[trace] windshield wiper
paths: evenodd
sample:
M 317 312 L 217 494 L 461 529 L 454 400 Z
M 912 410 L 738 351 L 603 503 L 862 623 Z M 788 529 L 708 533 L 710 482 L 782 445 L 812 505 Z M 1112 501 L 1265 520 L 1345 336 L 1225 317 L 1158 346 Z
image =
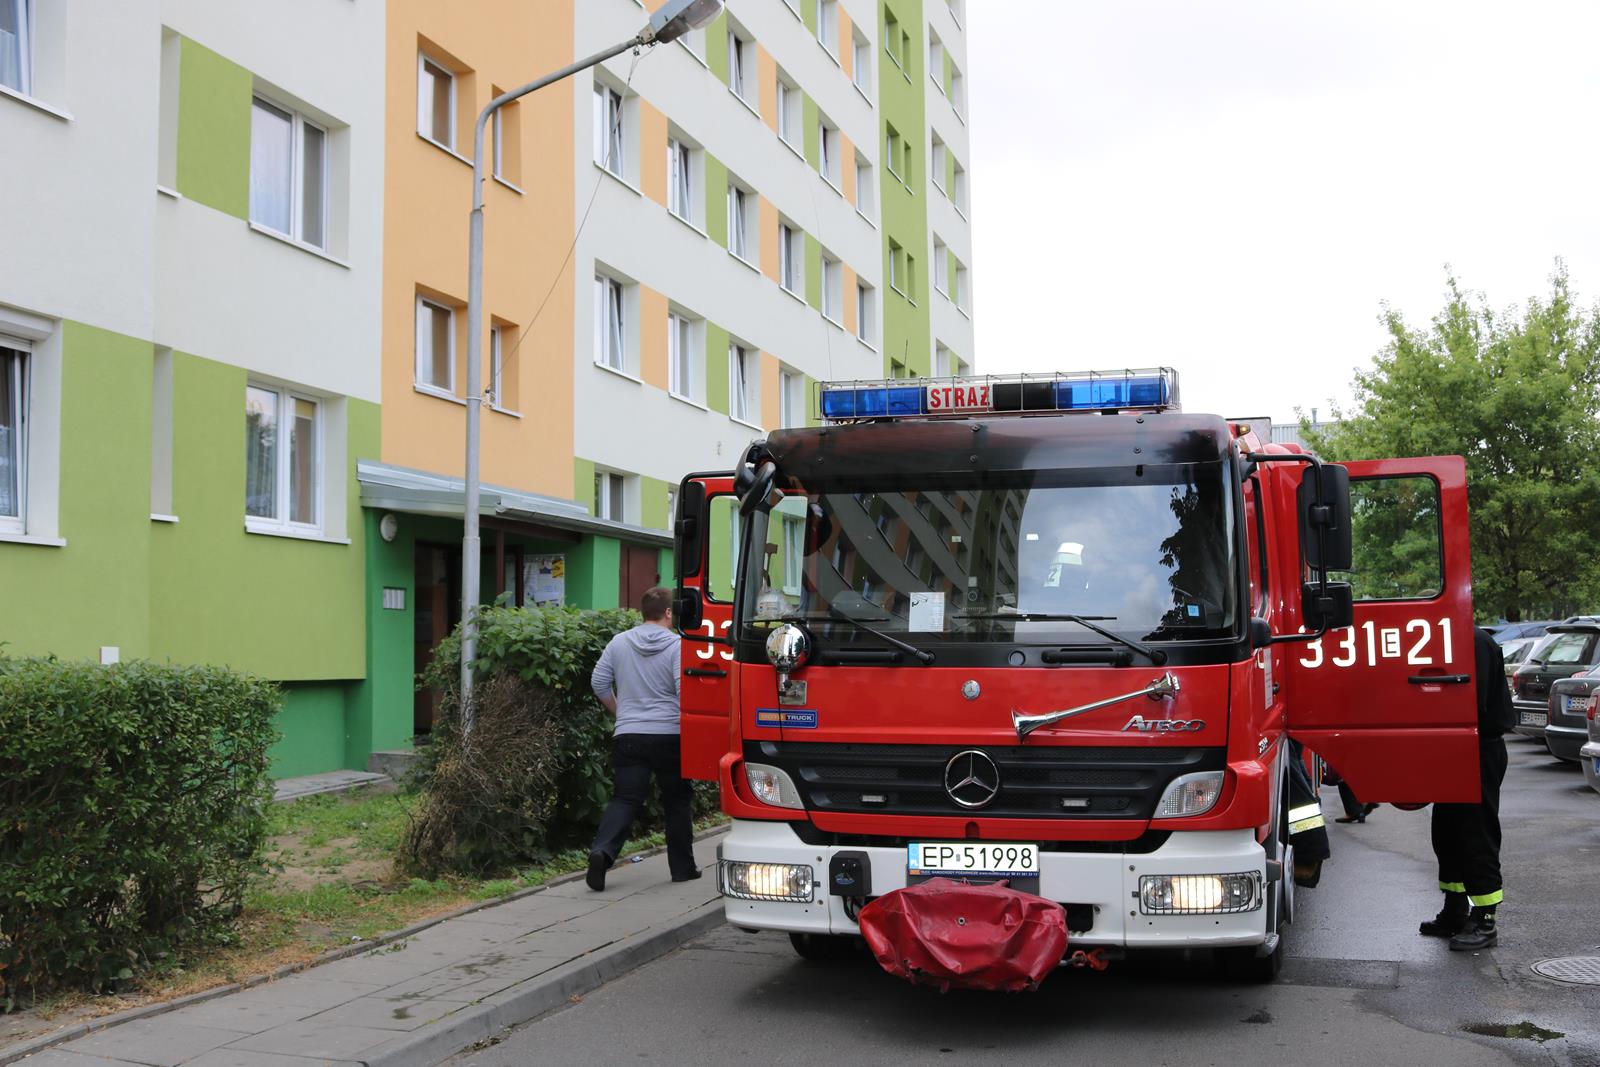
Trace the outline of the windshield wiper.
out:
M 1153 649 L 1142 643 L 1115 633 L 1097 625 L 1096 621 L 1113 621 L 1115 616 L 1085 616 L 1066 613 L 999 612 L 995 613 L 957 613 L 954 618 L 969 619 L 1012 620 L 1021 622 L 1066 621 L 1075 623 L 1148 658 L 1152 664 L 1159 666 L 1166 662 L 1168 656 L 1163 650 Z
M 829 615 L 825 618 L 803 615 L 782 616 L 782 620 L 800 622 L 842 621 L 898 649 L 914 656 L 924 665 L 931 665 L 935 658 L 932 652 L 919 648 L 883 632 L 868 626 L 862 621 L 830 610 Z M 873 621 L 890 621 L 890 616 L 875 616 Z

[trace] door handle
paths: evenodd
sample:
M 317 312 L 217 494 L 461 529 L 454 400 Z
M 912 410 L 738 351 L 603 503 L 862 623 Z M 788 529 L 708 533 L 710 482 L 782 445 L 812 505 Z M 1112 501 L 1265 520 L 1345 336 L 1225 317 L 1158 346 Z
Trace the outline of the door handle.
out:
M 684 675 L 691 677 L 722 678 L 728 677 L 725 670 L 710 668 L 697 668 L 691 667 L 684 670 Z
M 1408 677 L 1408 683 L 1416 685 L 1467 684 L 1472 681 L 1472 676 L 1463 674 L 1439 675 L 1434 676 L 1420 675 L 1415 675 Z

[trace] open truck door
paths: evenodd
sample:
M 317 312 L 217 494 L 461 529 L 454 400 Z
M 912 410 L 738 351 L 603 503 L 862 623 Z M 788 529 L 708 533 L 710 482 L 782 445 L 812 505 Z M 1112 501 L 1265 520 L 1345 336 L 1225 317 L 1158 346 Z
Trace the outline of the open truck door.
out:
M 1288 646 L 1289 732 L 1330 764 L 1364 802 L 1476 802 L 1480 796 L 1474 658 L 1474 645 L 1465 464 L 1460 456 L 1349 462 L 1351 571 L 1329 575 L 1351 583 L 1354 625 L 1331 630 L 1317 640 Z
M 717 781 L 721 757 L 729 751 L 733 699 L 733 651 L 730 638 L 733 614 L 734 569 L 738 555 L 738 509 L 732 472 L 688 475 L 679 486 L 674 533 L 677 580 L 673 617 L 681 638 L 680 730 L 682 775 L 691 779 Z

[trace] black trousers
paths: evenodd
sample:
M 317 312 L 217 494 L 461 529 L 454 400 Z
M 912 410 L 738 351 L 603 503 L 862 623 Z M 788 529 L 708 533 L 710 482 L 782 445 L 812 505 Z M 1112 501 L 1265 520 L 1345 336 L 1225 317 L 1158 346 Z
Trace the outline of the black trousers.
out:
M 1357 797 L 1353 790 L 1344 780 L 1340 779 L 1337 785 L 1338 791 L 1346 817 L 1352 819 L 1364 817 L 1365 806 Z
M 1432 842 L 1438 861 L 1440 887 L 1447 892 L 1465 892 L 1474 906 L 1493 906 L 1503 900 L 1503 887 L 1499 857 L 1502 837 L 1498 814 L 1501 787 L 1507 768 L 1507 754 L 1503 738 L 1480 738 L 1481 802 L 1476 804 L 1434 804 L 1432 815 Z
M 600 852 L 613 861 L 621 854 L 633 824 L 646 801 L 652 774 L 657 780 L 663 802 L 669 869 L 675 879 L 692 874 L 696 867 L 692 849 L 692 784 L 681 776 L 680 741 L 678 735 L 621 734 L 614 737 L 613 747 L 614 793 L 605 810 L 591 850 Z

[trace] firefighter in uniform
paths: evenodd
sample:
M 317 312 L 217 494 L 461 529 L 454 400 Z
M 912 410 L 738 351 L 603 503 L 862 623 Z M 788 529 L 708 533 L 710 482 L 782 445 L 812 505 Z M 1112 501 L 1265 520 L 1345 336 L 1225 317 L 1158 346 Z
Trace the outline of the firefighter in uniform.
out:
M 1331 854 L 1329 839 L 1319 797 L 1305 763 L 1304 750 L 1299 742 L 1291 739 L 1289 743 L 1290 767 L 1290 808 L 1288 813 L 1290 840 L 1294 850 L 1294 879 L 1296 885 L 1309 888 L 1318 885 L 1322 864 Z
M 1503 735 L 1515 726 L 1514 712 L 1505 678 L 1503 654 L 1491 635 L 1483 628 L 1475 628 L 1475 659 L 1481 789 L 1479 803 L 1435 803 L 1432 815 L 1432 844 L 1438 860 L 1439 885 L 1445 896 L 1444 907 L 1436 917 L 1420 924 L 1421 935 L 1448 938 L 1451 950 L 1474 951 L 1497 944 L 1496 910 L 1503 897 L 1500 862 L 1501 830 L 1498 817 L 1500 789 L 1508 764 Z

